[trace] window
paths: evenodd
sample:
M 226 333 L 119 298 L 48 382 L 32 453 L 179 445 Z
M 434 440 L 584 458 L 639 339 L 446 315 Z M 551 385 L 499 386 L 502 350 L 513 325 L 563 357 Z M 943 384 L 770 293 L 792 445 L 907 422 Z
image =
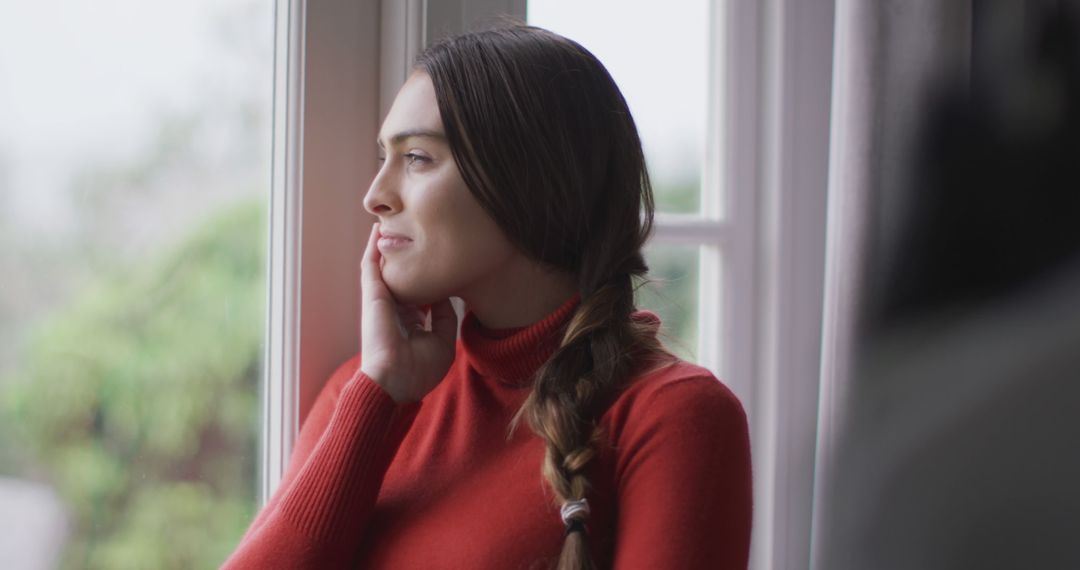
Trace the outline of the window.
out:
M 273 6 L 254 0 L 153 4 L 124 0 L 103 0 L 93 3 L 66 3 L 63 9 L 40 3 L 9 3 L 0 24 L 0 275 L 0 496 L 5 563 L 13 567 L 215 567 L 234 546 L 257 506 L 260 406 L 265 310 L 266 203 L 269 185 Z

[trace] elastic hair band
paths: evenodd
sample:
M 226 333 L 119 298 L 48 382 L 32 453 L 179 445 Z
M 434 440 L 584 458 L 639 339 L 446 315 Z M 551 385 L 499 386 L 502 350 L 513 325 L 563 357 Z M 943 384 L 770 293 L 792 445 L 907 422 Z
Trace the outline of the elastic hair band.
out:
M 580 512 L 585 514 L 583 518 L 589 517 L 590 509 L 587 501 L 585 498 L 575 501 L 568 501 L 563 504 L 561 508 L 561 517 L 564 524 L 567 524 L 572 517 Z
M 568 501 L 563 504 L 561 508 L 561 517 L 564 524 L 566 526 L 564 536 L 568 536 L 572 532 L 578 531 L 585 532 L 584 519 L 590 515 L 590 509 L 587 501 L 585 498 L 575 501 Z M 584 516 L 574 516 L 580 514 Z

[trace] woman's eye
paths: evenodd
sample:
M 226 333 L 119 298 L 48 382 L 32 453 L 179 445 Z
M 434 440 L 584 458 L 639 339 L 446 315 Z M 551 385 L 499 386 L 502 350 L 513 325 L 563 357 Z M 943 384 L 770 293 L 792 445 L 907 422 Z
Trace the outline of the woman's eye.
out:
M 404 157 L 407 161 L 409 165 L 419 162 L 423 163 L 429 161 L 428 157 L 424 156 L 414 153 L 405 153 Z

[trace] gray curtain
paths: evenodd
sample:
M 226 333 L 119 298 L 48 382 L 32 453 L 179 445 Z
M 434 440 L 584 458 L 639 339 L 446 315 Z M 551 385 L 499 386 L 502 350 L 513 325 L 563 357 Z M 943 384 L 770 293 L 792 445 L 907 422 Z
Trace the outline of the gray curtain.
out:
M 869 254 L 869 244 L 879 241 L 886 247 L 895 227 L 903 222 L 904 203 L 902 190 L 909 181 L 906 172 L 911 160 L 911 142 L 921 113 L 926 86 L 946 74 L 963 74 L 969 60 L 971 5 L 968 0 L 837 0 L 835 35 L 825 302 L 814 518 L 814 559 L 820 568 L 820 548 L 829 541 L 834 462 L 841 434 L 847 431 L 847 413 L 850 408 L 852 373 L 862 327 L 860 316 L 867 305 L 873 305 L 874 276 L 879 273 Z
M 1080 413 L 1080 232 L 1073 229 L 1080 214 L 1080 177 L 1075 158 L 1080 155 L 1080 73 L 1077 29 L 1047 26 L 1070 2 L 925 0 L 869 2 L 839 0 L 837 10 L 826 310 L 814 534 L 815 569 L 1080 568 L 1080 492 L 1073 488 L 1080 477 Z M 935 248 L 989 261 L 958 270 L 941 265 L 940 259 L 966 260 L 936 253 Z M 941 85 L 961 94 L 943 117 L 934 114 Z M 916 263 L 902 263 L 917 242 Z M 983 251 L 1018 244 L 1017 250 Z M 922 233 L 934 239 L 904 240 Z

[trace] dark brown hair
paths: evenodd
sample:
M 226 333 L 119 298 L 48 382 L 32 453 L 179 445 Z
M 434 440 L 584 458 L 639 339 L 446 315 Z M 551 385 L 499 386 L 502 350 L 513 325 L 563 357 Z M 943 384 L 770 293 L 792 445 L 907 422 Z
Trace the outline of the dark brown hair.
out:
M 654 201 L 639 136 L 627 105 L 611 76 L 595 56 L 576 42 L 540 28 L 517 24 L 447 38 L 431 45 L 418 57 L 416 67 L 431 77 L 448 142 L 465 183 L 513 244 L 534 260 L 576 276 L 581 300 L 558 348 L 537 373 L 532 392 L 510 424 L 511 433 L 523 416 L 533 431 L 547 442 L 543 473 L 560 503 L 585 498 L 590 490 L 585 470 L 602 438 L 597 429 L 597 418 L 630 376 L 654 356 L 670 357 L 656 337 L 656 325 L 634 321 L 634 281 L 648 272 L 642 249 L 652 229 Z M 563 569 L 593 568 L 583 531 L 567 535 L 558 568 Z

